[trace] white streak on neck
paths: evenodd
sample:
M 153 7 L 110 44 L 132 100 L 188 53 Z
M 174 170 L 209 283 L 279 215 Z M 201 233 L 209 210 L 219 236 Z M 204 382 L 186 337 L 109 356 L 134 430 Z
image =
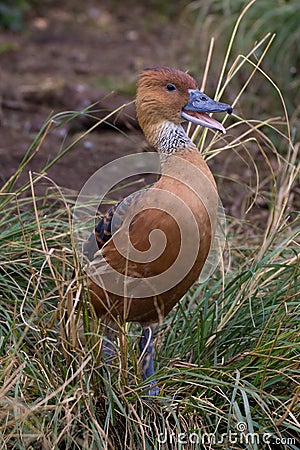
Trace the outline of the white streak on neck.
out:
M 187 135 L 181 125 L 177 125 L 171 122 L 164 121 L 160 126 L 158 130 L 156 145 L 157 150 L 163 155 L 167 155 L 182 150 L 186 148 L 194 148 L 195 146 L 191 140 Z

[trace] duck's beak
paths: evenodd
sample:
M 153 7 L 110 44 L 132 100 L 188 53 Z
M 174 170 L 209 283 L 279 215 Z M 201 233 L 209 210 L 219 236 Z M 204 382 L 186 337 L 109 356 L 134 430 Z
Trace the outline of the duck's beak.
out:
M 189 91 L 190 97 L 188 102 L 183 108 L 181 112 L 181 117 L 186 120 L 205 127 L 221 131 L 225 135 L 226 131 L 222 124 L 208 115 L 208 113 L 219 112 L 226 112 L 231 115 L 232 111 L 232 107 L 227 104 L 215 101 L 209 97 L 205 94 L 198 90 L 190 89 Z

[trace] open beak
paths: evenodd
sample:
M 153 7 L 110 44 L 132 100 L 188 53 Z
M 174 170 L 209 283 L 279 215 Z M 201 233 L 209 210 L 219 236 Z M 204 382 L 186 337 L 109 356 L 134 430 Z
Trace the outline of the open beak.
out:
M 181 117 L 186 120 L 205 127 L 220 131 L 225 134 L 226 130 L 221 123 L 211 117 L 210 117 L 208 113 L 219 112 L 226 112 L 231 115 L 232 111 L 232 107 L 227 104 L 215 101 L 200 91 L 195 89 L 189 89 L 190 98 L 187 104 L 183 108 L 181 112 Z

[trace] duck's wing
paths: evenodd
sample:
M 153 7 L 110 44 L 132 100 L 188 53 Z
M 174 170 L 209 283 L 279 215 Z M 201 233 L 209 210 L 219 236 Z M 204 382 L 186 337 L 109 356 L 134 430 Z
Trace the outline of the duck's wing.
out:
M 83 246 L 83 254 L 89 261 L 93 261 L 96 252 L 102 248 L 110 239 L 112 236 L 122 225 L 130 208 L 134 205 L 137 199 L 141 197 L 141 194 L 146 191 L 142 190 L 130 195 L 114 205 L 108 210 L 104 217 L 102 217 L 93 231 L 90 235 L 88 239 Z
M 94 254 L 110 239 L 112 234 L 111 229 L 112 218 L 117 210 L 118 203 L 110 208 L 107 212 L 104 217 L 102 217 L 93 231 L 90 235 L 88 239 L 83 246 L 83 255 L 91 262 L 94 258 Z

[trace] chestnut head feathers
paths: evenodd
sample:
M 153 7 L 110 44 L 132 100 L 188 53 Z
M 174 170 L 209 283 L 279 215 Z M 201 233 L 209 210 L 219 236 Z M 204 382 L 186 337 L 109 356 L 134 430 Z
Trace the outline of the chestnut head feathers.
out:
M 151 138 L 151 134 L 155 133 L 155 126 L 160 127 L 165 121 L 174 125 L 179 125 L 186 120 L 193 122 L 199 125 L 218 130 L 224 133 L 226 132 L 223 126 L 217 121 L 209 116 L 208 113 L 215 112 L 226 112 L 231 115 L 232 109 L 229 105 L 215 101 L 197 89 L 196 81 L 190 75 L 179 70 L 166 67 L 156 67 L 149 69 L 145 69 L 140 75 L 138 81 L 136 103 L 137 116 L 141 127 L 149 140 L 153 142 Z
M 157 67 L 144 70 L 140 75 L 138 81 L 136 104 L 137 116 L 142 129 L 145 121 L 154 124 L 165 120 L 177 124 L 181 124 L 184 120 L 181 116 L 181 111 L 190 98 L 189 89 L 197 89 L 196 81 L 189 75 L 181 71 L 164 67 Z

